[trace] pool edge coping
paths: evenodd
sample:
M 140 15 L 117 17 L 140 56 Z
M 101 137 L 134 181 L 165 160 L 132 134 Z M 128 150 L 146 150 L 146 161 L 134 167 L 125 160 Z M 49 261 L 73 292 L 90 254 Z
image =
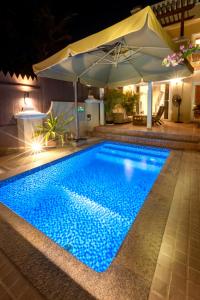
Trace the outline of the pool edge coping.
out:
M 139 294 L 144 289 L 144 300 L 148 289 L 143 281 L 148 281 L 149 286 L 153 277 L 153 273 L 151 280 L 148 278 L 143 276 L 138 270 L 138 268 L 127 266 L 127 262 L 124 262 L 124 254 L 127 254 L 127 246 L 129 249 L 130 240 L 136 238 L 139 233 L 137 228 L 141 226 L 141 220 L 143 220 L 145 216 L 144 211 L 149 209 L 147 203 L 153 204 L 151 199 L 160 193 L 155 189 L 155 185 L 160 185 L 165 178 L 171 174 L 168 169 L 169 167 L 173 169 L 174 159 L 179 160 L 181 151 L 172 150 L 166 162 L 152 188 L 141 210 L 132 226 L 117 255 L 109 268 L 105 272 L 97 273 L 79 261 L 72 255 L 60 247 L 31 225 L 2 204 L 0 204 L 1 210 L 0 209 L 1 225 L 6 228 L 6 223 L 13 228 L 24 238 L 35 248 L 41 252 L 47 259 L 57 266 L 79 284 L 82 288 L 87 290 L 92 295 L 96 297 L 102 293 L 99 284 L 102 285 L 104 281 L 109 282 L 109 278 L 112 282 L 111 287 L 114 283 L 112 279 L 118 276 L 120 280 L 132 280 L 141 283 L 141 287 L 137 287 L 138 290 L 132 291 L 137 299 Z M 23 259 L 15 258 L 14 261 L 22 270 L 22 274 L 24 269 L 23 265 L 24 263 Z M 31 282 L 42 292 L 40 286 L 38 286 L 38 282 L 34 284 L 34 278 L 31 278 Z M 150 265 L 156 267 L 155 256 Z M 116 296 L 120 289 L 115 287 L 114 292 Z M 11 261 L 14 256 L 12 253 L 14 249 L 10 249 Z M 4 248 L 6 245 L 5 236 L 3 237 L 4 243 Z M 160 249 L 157 244 L 157 246 L 157 257 Z M 101 279 L 103 275 L 107 279 L 105 280 Z M 170 205 L 169 204 L 167 216 L 168 217 Z M 165 227 L 168 218 L 163 225 Z M 121 272 L 121 276 L 115 273 Z M 27 270 L 25 276 L 29 278 L 27 275 Z M 172 187 L 172 195 L 174 189 Z M 2 240 L 2 236 L 0 236 L 0 240 Z M 13 248 L 11 244 L 9 248 Z M 174 174 L 172 174 L 173 178 L 174 180 Z

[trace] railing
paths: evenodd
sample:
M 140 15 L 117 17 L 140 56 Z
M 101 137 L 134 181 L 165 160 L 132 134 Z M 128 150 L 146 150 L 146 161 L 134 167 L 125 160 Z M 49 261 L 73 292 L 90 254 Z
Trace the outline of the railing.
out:
M 195 16 L 191 14 L 191 9 L 195 6 L 198 1 L 194 0 L 172 0 L 168 1 L 164 1 L 157 3 L 159 4 L 152 5 L 152 8 L 156 16 L 163 27 L 177 23 L 181 22 L 180 33 L 180 37 L 184 36 L 184 21 L 187 20 L 191 19 Z

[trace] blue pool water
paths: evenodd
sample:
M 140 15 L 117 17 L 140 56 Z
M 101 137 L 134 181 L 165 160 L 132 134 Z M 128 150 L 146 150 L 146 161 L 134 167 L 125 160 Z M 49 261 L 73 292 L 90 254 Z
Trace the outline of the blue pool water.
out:
M 45 234 L 59 245 L 67 250 L 86 265 L 98 272 L 105 271 L 112 262 L 144 202 L 169 154 L 169 150 L 111 142 L 105 142 L 63 158 L 11 178 L 0 183 L 0 201 Z

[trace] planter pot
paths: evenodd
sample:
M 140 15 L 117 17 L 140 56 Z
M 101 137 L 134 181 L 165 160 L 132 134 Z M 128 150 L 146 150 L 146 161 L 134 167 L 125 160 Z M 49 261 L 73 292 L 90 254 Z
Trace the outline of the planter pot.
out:
M 192 53 L 191 57 L 191 61 L 194 62 L 196 62 L 200 60 L 200 50 L 197 51 L 193 52 L 195 53 Z
M 55 148 L 57 146 L 57 142 L 54 140 L 49 140 L 47 146 L 49 148 Z

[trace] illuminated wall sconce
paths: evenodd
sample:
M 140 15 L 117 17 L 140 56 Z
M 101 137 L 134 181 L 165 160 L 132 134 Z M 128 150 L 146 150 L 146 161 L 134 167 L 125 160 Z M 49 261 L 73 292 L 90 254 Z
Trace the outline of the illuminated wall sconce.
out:
M 29 92 L 24 92 L 24 105 L 27 107 L 32 107 L 32 102 L 29 96 Z
M 29 100 L 29 92 L 24 92 L 24 105 L 28 105 L 29 103 L 28 104 Z
M 180 78 L 174 78 L 169 81 L 174 85 L 177 85 L 182 83 L 182 79 Z

